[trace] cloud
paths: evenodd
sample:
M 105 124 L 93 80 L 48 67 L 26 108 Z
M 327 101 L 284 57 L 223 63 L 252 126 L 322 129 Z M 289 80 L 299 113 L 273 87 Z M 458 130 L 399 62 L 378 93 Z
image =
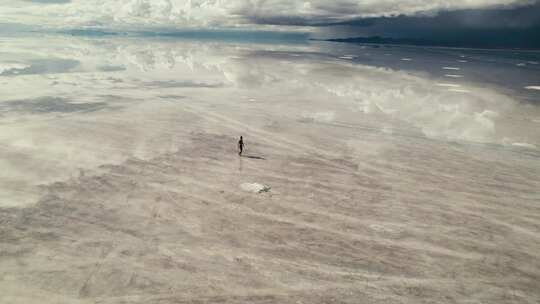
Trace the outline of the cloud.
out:
M 392 0 L 302 0 L 149 0 L 28 0 L 22 1 L 0 0 L 0 4 L 3 8 L 0 16 L 4 20 L 26 24 L 45 24 L 59 27 L 70 26 L 74 27 L 83 25 L 111 27 L 134 26 L 142 27 L 152 26 L 181 28 L 214 27 L 232 27 L 254 25 L 300 25 L 305 26 L 331 24 L 366 18 L 403 15 L 434 14 L 440 11 L 515 6 L 530 4 L 536 1 L 528 0 L 456 0 L 452 1 L 442 0 L 414 0 L 410 1 Z
M 533 48 L 540 48 L 540 42 L 538 34 L 540 30 L 540 2 L 526 6 L 482 8 L 480 9 L 466 9 L 447 11 L 442 11 L 435 15 L 418 14 L 409 16 L 401 15 L 394 17 L 382 17 L 362 18 L 331 24 L 322 24 L 314 37 L 319 38 L 383 37 L 389 42 L 388 38 L 402 39 L 402 43 L 464 47 L 482 47 Z
M 0 76 L 8 76 L 31 75 L 41 74 L 62 73 L 67 72 L 73 69 L 79 65 L 78 61 L 63 59 L 52 58 L 48 59 L 44 59 L 34 60 L 28 63 L 21 63 L 17 62 L 7 63 L 0 63 Z
M 72 1 L 70 0 L 24 0 L 24 1 L 37 3 L 48 4 L 62 4 L 69 3 Z
M 107 104 L 103 102 L 83 103 L 74 103 L 63 98 L 46 96 L 38 98 L 25 100 L 17 100 L 7 101 L 0 103 L 0 115 L 8 113 L 27 114 L 38 114 L 61 113 L 86 112 L 96 111 L 105 108 Z
M 142 84 L 147 87 L 160 88 L 219 88 L 224 86 L 224 84 L 222 83 L 202 83 L 190 81 L 175 81 L 169 80 L 171 81 L 155 81 L 144 83 Z

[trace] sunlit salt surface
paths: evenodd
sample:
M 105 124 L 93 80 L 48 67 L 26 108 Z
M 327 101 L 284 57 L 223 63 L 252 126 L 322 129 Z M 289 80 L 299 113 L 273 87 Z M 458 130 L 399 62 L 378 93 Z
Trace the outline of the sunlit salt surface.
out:
M 2 38 L 0 62 L 0 244 L 0 303 L 328 303 L 332 302 L 431 303 L 535 303 L 538 298 L 540 235 L 540 150 L 540 101 L 538 64 L 518 68 L 517 63 L 539 60 L 537 53 L 454 49 L 355 45 L 319 42 L 262 44 L 230 41 L 202 41 L 123 36 L 87 37 L 54 35 L 42 37 Z M 470 60 L 458 79 L 444 69 L 464 57 Z M 237 148 L 239 136 L 244 136 L 245 148 L 241 158 Z
M 271 187 L 257 183 L 244 183 L 240 185 L 240 187 L 243 191 L 255 193 L 261 193 L 270 191 Z

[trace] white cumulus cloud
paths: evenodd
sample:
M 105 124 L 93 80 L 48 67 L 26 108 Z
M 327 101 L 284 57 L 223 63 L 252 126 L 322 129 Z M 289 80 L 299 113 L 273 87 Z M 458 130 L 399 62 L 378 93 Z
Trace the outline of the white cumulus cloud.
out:
M 398 15 L 400 14 L 411 15 L 422 13 L 432 14 L 444 10 L 522 5 L 533 3 L 534 0 L 413 0 L 406 1 L 398 0 L 234 0 L 73 0 L 69 1 L 19 0 L 0 0 L 0 18 L 6 22 L 63 27 L 87 26 L 122 27 L 141 27 L 154 26 L 180 28 L 213 27 L 228 27 L 281 24 L 302 25 L 316 24 L 351 20 L 356 18 Z

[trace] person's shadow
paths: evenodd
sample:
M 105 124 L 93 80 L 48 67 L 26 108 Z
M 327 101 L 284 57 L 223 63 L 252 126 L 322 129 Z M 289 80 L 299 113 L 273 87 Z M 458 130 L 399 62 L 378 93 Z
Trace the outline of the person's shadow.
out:
M 267 160 L 264 157 L 251 155 L 242 155 L 242 157 L 253 159 L 260 160 Z

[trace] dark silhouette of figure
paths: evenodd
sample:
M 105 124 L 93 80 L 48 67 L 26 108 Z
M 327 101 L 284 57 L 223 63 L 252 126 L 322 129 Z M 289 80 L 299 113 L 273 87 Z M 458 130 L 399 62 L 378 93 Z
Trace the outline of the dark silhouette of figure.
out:
M 241 156 L 243 151 L 244 145 L 243 141 L 243 137 L 241 136 L 239 141 L 238 142 L 239 155 Z

